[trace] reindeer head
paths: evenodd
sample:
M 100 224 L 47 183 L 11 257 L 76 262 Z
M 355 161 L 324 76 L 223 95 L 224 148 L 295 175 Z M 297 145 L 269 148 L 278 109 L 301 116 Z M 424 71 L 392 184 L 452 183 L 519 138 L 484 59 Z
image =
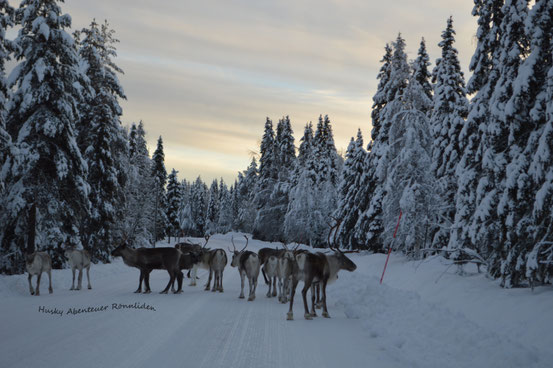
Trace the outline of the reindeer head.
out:
M 66 245 L 64 249 L 64 256 L 67 258 L 69 258 L 72 251 L 76 249 L 75 245 L 71 244 L 67 245 Z
M 342 219 L 339 220 L 333 217 L 331 218 L 335 221 L 335 225 L 331 227 L 327 240 L 329 248 L 333 251 L 335 256 L 339 260 L 340 268 L 352 272 L 357 268 L 356 264 L 352 261 L 345 255 L 348 253 L 357 253 L 360 251 L 342 251 L 337 247 L 335 246 L 336 240 L 336 236 L 340 226 Z M 334 237 L 332 243 L 330 240 L 331 236 L 334 231 Z
M 127 240 L 125 239 L 124 241 L 111 252 L 112 257 L 116 257 L 121 256 L 122 258 L 124 250 L 127 249 Z
M 29 253 L 25 254 L 25 256 L 26 266 L 31 266 L 34 261 L 34 257 L 35 259 L 36 252 L 32 253 Z
M 249 239 L 248 238 L 245 234 L 244 236 L 246 239 L 246 244 L 239 252 L 236 248 L 232 236 L 231 240 L 233 247 L 233 249 L 228 248 L 231 253 L 233 254 L 231 264 L 232 267 L 236 267 L 238 266 L 241 253 L 245 250 L 248 244 Z

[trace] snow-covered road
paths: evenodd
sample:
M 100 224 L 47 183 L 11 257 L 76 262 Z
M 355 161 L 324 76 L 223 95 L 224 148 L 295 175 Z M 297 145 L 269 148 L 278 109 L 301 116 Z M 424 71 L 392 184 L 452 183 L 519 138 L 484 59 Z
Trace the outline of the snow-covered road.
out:
M 359 269 L 351 274 L 344 273 L 329 289 L 329 309 L 332 319 L 304 320 L 301 298 L 295 300 L 295 321 L 286 321 L 287 306 L 265 296 L 267 289 L 261 277 L 256 300 L 251 303 L 239 298 L 240 280 L 237 270 L 227 266 L 224 275 L 225 293 L 205 292 L 202 287 L 206 279 L 206 271 L 199 272 L 198 286 L 190 287 L 186 278 L 183 295 L 159 295 L 169 278 L 165 271 L 154 271 L 151 278 L 152 294 L 134 294 L 138 281 L 138 270 L 127 267 L 119 260 L 109 265 L 96 265 L 91 268 L 92 290 L 70 291 L 71 273 L 68 269 L 53 271 L 54 294 L 48 295 L 45 276 L 40 297 L 30 296 L 25 275 L 0 277 L 0 319 L 0 367 L 319 367 L 490 367 L 548 367 L 552 357 L 549 351 L 508 335 L 501 328 L 491 329 L 474 318 L 432 298 L 422 298 L 419 293 L 378 284 L 378 279 L 368 269 L 375 256 L 355 256 Z M 210 246 L 226 248 L 231 235 L 211 237 Z M 548 295 L 537 298 L 538 308 L 545 308 L 552 299 L 550 289 Z M 136 305 L 156 309 L 115 308 L 113 304 Z M 250 248 L 254 250 L 269 244 L 250 240 Z M 70 314 L 71 309 L 97 308 L 93 311 Z M 54 310 L 61 311 L 62 315 L 49 313 Z M 389 272 L 395 270 L 393 261 Z

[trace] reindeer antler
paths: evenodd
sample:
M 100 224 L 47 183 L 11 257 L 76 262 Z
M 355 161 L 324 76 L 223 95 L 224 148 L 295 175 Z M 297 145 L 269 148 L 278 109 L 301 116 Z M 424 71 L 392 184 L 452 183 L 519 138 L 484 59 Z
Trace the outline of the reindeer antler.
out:
M 240 253 L 242 252 L 247 248 L 249 240 L 247 236 L 245 234 L 244 236 L 246 240 L 246 244 L 244 248 L 240 251 Z
M 204 238 L 206 241 L 202 248 L 203 249 L 205 248 L 210 238 L 210 235 L 205 235 Z
M 228 247 L 229 251 L 232 252 L 236 252 L 236 248 L 233 240 L 233 236 L 231 236 L 231 241 L 233 246 L 233 250 L 230 249 L 230 247 Z
M 341 251 L 337 248 L 335 248 L 336 239 L 337 231 L 340 225 L 342 220 L 341 219 L 339 220 L 333 217 L 333 216 L 329 216 L 336 222 L 334 226 L 331 226 L 328 236 L 327 241 L 328 245 L 331 250 L 336 251 L 336 250 Z M 330 239 L 333 234 L 334 231 L 334 236 L 332 244 L 330 240 Z

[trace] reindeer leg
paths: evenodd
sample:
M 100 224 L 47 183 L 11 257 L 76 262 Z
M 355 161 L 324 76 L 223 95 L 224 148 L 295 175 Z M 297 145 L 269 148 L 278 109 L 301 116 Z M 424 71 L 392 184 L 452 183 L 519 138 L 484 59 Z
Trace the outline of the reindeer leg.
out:
M 89 272 L 90 268 L 90 264 L 87 268 L 87 275 L 88 285 L 88 289 L 92 289 L 90 281 Z
M 305 312 L 304 314 L 304 318 L 308 320 L 311 320 L 312 318 L 311 314 L 309 312 L 307 301 L 307 292 L 311 286 L 311 281 L 305 280 L 304 283 L 304 287 L 302 290 L 302 296 L 304 304 L 304 308 Z
M 254 288 L 254 283 L 253 278 L 248 277 L 249 287 L 249 294 L 248 301 L 252 301 L 255 299 Z
M 322 305 L 322 302 L 320 294 L 320 282 L 316 287 L 316 297 L 315 308 L 320 309 L 321 309 Z
M 224 292 L 223 285 L 223 270 L 221 270 L 220 273 L 219 290 L 219 292 Z
M 35 292 L 32 286 L 32 274 L 29 273 L 28 278 L 29 288 L 31 296 L 32 294 L 33 296 Z
M 317 317 L 317 315 L 315 309 L 316 290 L 317 288 L 316 284 L 313 284 L 311 287 L 311 303 L 312 301 L 311 311 L 310 313 L 312 317 Z
M 210 289 L 211 282 L 212 278 L 212 270 L 210 266 L 209 270 L 209 274 L 207 283 L 204 290 L 207 291 L 211 290 Z
M 177 274 L 178 290 L 174 293 L 183 293 L 182 287 L 184 276 L 184 275 L 180 270 Z
M 196 286 L 196 285 L 197 265 L 193 265 L 192 270 L 189 270 L 188 273 L 188 277 L 190 278 L 190 282 L 189 286 Z
M 145 292 L 143 293 L 147 294 L 151 293 L 151 287 L 150 289 L 149 279 L 151 271 L 152 270 L 147 270 L 146 269 L 144 278 L 145 288 Z
M 291 294 L 290 299 L 289 310 L 287 314 L 287 320 L 293 320 L 293 306 L 295 293 L 298 282 L 299 281 L 294 278 L 290 281 L 292 282 L 291 289 Z
M 144 277 L 144 271 L 142 270 L 140 270 L 139 283 L 138 289 L 134 292 L 137 293 L 141 293 L 142 291 L 142 284 Z
M 273 277 L 273 289 L 272 296 L 275 297 L 277 296 L 277 277 Z
M 330 316 L 327 309 L 326 298 L 326 288 L 328 280 L 324 280 L 323 282 L 322 289 L 322 299 L 323 311 L 322 316 L 326 318 L 330 318 Z
M 41 277 L 42 272 L 40 272 L 37 277 L 37 284 L 36 289 L 35 296 L 39 296 L 40 294 L 39 289 Z
M 75 285 L 74 287 L 75 282 L 76 270 L 75 268 L 72 268 L 72 285 L 70 289 L 71 290 L 75 290 Z
M 241 292 L 239 298 L 243 299 L 244 297 L 244 282 L 245 274 L 242 272 L 240 272 L 241 280 Z
M 168 272 L 170 276 L 169 282 L 164 290 L 159 293 L 161 294 L 168 294 L 170 287 L 172 287 L 175 280 L 175 272 L 173 271 L 168 271 Z
M 82 286 L 82 282 L 83 270 L 81 267 L 79 270 L 78 283 L 78 285 L 77 290 L 81 290 Z
M 51 271 L 52 270 L 48 271 L 49 285 L 49 294 L 52 294 L 53 292 L 52 284 L 51 275 Z

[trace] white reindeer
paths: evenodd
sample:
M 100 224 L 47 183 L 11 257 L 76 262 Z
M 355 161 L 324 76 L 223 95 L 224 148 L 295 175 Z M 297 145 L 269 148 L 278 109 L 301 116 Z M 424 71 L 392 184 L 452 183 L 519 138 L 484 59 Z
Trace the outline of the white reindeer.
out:
M 266 276 L 268 280 L 268 284 L 269 288 L 266 296 L 270 298 L 271 297 L 277 296 L 277 287 L 278 267 L 279 265 L 277 256 L 272 255 L 268 257 L 263 266 L 263 272 Z
M 257 281 L 260 269 L 260 260 L 257 254 L 253 252 L 244 250 L 248 244 L 248 239 L 246 235 L 246 245 L 242 250 L 238 251 L 236 250 L 232 237 L 231 239 L 234 249 L 230 250 L 233 254 L 231 265 L 233 267 L 237 267 L 241 277 L 241 292 L 239 298 L 244 298 L 244 282 L 246 277 L 248 278 L 250 291 L 248 301 L 253 301 L 255 298 L 255 293 L 257 285 Z
M 90 279 L 89 272 L 91 263 L 90 261 L 91 259 L 89 253 L 85 250 L 76 249 L 75 247 L 67 247 L 64 253 L 65 256 L 68 260 L 71 267 L 73 276 L 72 281 L 72 285 L 70 290 L 81 290 L 82 286 L 82 279 L 83 269 L 87 270 L 88 289 L 91 289 Z M 77 269 L 79 270 L 78 283 L 77 288 L 75 288 L 75 275 Z
M 28 274 L 29 272 L 28 278 L 29 286 L 31 295 L 39 296 L 40 294 L 39 290 L 41 275 L 44 271 L 48 274 L 49 280 L 49 294 L 53 293 L 51 278 L 51 259 L 49 255 L 45 252 L 34 252 L 25 256 L 26 260 L 26 267 Z M 33 275 L 37 275 L 37 280 L 36 291 L 33 289 L 31 281 Z

